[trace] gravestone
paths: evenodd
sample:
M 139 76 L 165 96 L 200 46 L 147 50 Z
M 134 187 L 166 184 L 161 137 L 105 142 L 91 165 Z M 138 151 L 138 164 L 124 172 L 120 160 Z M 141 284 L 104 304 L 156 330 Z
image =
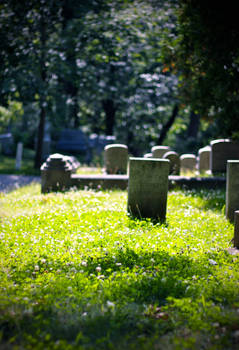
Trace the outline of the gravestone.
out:
M 239 210 L 238 210 L 234 212 L 234 247 L 238 249 L 239 249 Z
M 166 152 L 170 151 L 170 147 L 168 146 L 153 146 L 151 150 L 152 156 L 154 158 L 163 158 L 163 156 Z
M 180 168 L 185 171 L 195 171 L 196 169 L 197 160 L 195 155 L 193 154 L 184 154 L 180 156 Z
M 72 167 L 68 159 L 64 155 L 56 153 L 49 156 L 46 161 L 41 167 L 41 193 L 45 193 L 53 191 L 62 191 L 70 188 L 71 183 L 71 179 Z
M 128 148 L 126 145 L 120 144 L 111 144 L 104 147 L 104 155 L 105 169 L 107 174 L 126 174 L 127 172 L 128 160 Z
M 172 175 L 179 175 L 180 173 L 180 158 L 177 152 L 172 151 L 168 151 L 170 152 L 165 153 L 163 157 L 163 159 L 168 159 L 170 162 L 170 167 L 169 174 Z
M 217 139 L 219 140 L 214 140 L 210 142 L 211 147 L 210 168 L 212 174 L 223 172 L 221 173 L 225 173 L 227 168 L 227 161 L 230 160 L 239 160 L 239 143 L 237 142 L 230 141 L 229 139 Z
M 198 169 L 200 173 L 205 172 L 210 170 L 210 161 L 211 147 L 209 146 L 207 146 L 200 149 L 199 148 L 198 155 Z
M 239 209 L 239 160 L 228 160 L 227 163 L 227 167 L 226 188 L 226 217 L 232 222 L 234 219 L 234 212 Z
M 80 163 L 76 157 L 74 156 L 64 156 L 65 158 L 70 164 L 72 168 L 72 173 L 76 173 L 77 169 L 80 167 Z
M 16 170 L 20 170 L 21 166 L 22 159 L 23 149 L 23 144 L 22 142 L 18 142 L 17 147 L 16 158 L 16 162 L 15 166 Z
M 130 157 L 129 168 L 128 200 L 127 209 L 132 216 L 140 218 L 150 218 L 154 220 L 164 221 L 166 217 L 167 198 L 168 188 L 169 160 L 163 159 L 132 158 L 131 158 Z

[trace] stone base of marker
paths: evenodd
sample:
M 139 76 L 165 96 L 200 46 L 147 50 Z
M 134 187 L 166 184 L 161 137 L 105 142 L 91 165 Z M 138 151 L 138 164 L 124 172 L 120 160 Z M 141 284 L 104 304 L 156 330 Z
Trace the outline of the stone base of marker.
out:
M 104 147 L 104 154 L 105 170 L 107 174 L 126 174 L 127 172 L 128 160 L 128 148 L 126 145 L 120 144 L 111 144 Z
M 63 155 L 56 153 L 57 154 L 50 155 L 42 166 L 41 169 L 41 193 L 47 193 L 53 191 L 63 191 L 69 189 L 71 186 L 71 182 L 72 166 L 69 161 L 68 158 Z
M 239 175 L 238 177 L 239 171 L 239 160 L 228 160 L 227 163 L 227 167 L 226 188 L 226 216 L 232 223 L 234 220 L 234 212 L 239 209 Z
M 163 222 L 166 218 L 167 199 L 168 187 L 169 164 L 169 160 L 161 159 L 133 158 L 130 158 L 129 165 L 128 201 L 127 208 L 128 213 L 134 217 L 141 218 L 150 218 L 154 220 Z

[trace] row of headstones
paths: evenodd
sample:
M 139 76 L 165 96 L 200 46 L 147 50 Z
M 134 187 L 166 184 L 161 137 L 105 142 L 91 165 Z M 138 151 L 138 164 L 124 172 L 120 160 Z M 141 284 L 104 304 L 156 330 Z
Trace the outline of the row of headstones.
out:
M 141 218 L 150 218 L 154 220 L 165 221 L 166 215 L 168 187 L 168 178 L 170 167 L 170 162 L 168 159 L 130 158 L 129 163 L 128 203 L 127 208 L 128 212 L 133 216 Z M 63 156 L 59 154 L 55 154 L 50 156 L 41 168 L 42 178 L 42 192 L 57 191 L 65 188 L 69 188 L 71 183 L 71 175 L 79 165 L 76 159 L 72 157 Z M 227 160 L 227 167 L 226 192 L 226 217 L 235 223 L 234 230 L 234 246 L 239 249 L 239 160 Z
M 184 154 L 180 156 L 177 152 L 170 150 L 170 147 L 166 146 L 156 146 L 152 147 L 151 152 L 144 155 L 144 158 L 155 158 L 168 159 L 170 162 L 170 168 L 169 173 L 175 175 L 180 175 L 180 169 L 187 171 L 194 171 L 198 170 L 200 173 L 209 172 L 213 174 L 226 172 L 226 164 L 228 159 L 234 160 L 239 159 L 239 143 L 231 141 L 228 139 L 220 139 L 211 141 L 210 145 L 199 149 L 198 156 L 191 154 Z M 127 145 L 117 144 L 106 145 L 104 151 L 105 169 L 107 174 L 127 174 L 128 154 L 128 149 Z

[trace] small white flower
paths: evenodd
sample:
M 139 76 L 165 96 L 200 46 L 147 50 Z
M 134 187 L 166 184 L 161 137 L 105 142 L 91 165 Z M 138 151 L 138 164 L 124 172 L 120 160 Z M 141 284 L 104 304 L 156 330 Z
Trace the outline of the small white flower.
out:
M 115 306 L 116 305 L 112 302 L 110 301 L 106 301 L 108 302 L 106 303 L 108 307 L 114 308 Z
M 41 262 L 43 264 L 47 263 L 46 262 L 46 259 L 42 259 Z
M 121 266 L 123 264 L 119 263 L 116 263 L 116 266 Z
M 101 271 L 101 267 L 99 266 L 97 266 L 96 269 L 97 272 L 100 272 Z
M 34 269 L 35 271 L 39 271 L 39 266 L 37 265 L 35 265 Z
M 87 266 L 87 262 L 86 261 L 82 261 L 81 265 L 83 266 Z
M 217 265 L 217 262 L 212 259 L 209 259 L 209 263 L 212 265 Z

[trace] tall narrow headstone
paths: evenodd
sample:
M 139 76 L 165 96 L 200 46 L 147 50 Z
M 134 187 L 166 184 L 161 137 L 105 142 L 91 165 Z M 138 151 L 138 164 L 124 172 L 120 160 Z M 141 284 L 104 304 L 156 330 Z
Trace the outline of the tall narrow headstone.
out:
M 239 249 L 239 210 L 234 212 L 234 247 L 238 249 Z
M 234 212 L 239 209 L 239 160 L 228 160 L 227 163 L 227 167 L 226 188 L 226 216 L 232 223 L 234 219 Z
M 170 175 L 179 175 L 180 173 L 180 158 L 177 152 L 172 151 L 168 151 L 170 152 L 165 153 L 163 157 L 163 159 L 168 159 L 170 162 L 170 172 L 169 170 Z
M 16 158 L 16 162 L 15 166 L 16 170 L 20 170 L 22 161 L 23 148 L 23 144 L 22 142 L 18 142 L 17 147 Z
M 132 216 L 140 218 L 150 218 L 154 220 L 164 221 L 166 217 L 168 186 L 169 164 L 169 160 L 163 159 L 132 158 L 130 157 L 129 168 L 129 174 L 128 197 L 127 210 Z
M 166 152 L 170 151 L 170 147 L 168 146 L 153 146 L 151 150 L 152 156 L 154 158 L 163 158 L 163 156 Z
M 41 193 L 45 193 L 53 191 L 62 191 L 70 188 L 71 183 L 71 179 L 72 167 L 67 157 L 63 155 L 57 153 L 49 156 L 46 161 L 41 167 Z
M 199 148 L 198 155 L 199 160 L 198 169 L 201 174 L 202 173 L 210 170 L 210 161 L 211 147 L 209 146 L 207 146 L 200 149 Z
M 104 153 L 105 169 L 107 174 L 126 174 L 127 172 L 128 160 L 128 148 L 126 145 L 120 144 L 111 144 L 104 147 Z
M 237 142 L 230 141 L 229 139 L 217 139 L 219 140 L 214 140 L 210 142 L 211 147 L 210 162 L 210 169 L 212 173 L 212 174 L 221 173 L 225 173 L 227 168 L 227 161 L 230 160 L 239 160 L 239 143 Z

